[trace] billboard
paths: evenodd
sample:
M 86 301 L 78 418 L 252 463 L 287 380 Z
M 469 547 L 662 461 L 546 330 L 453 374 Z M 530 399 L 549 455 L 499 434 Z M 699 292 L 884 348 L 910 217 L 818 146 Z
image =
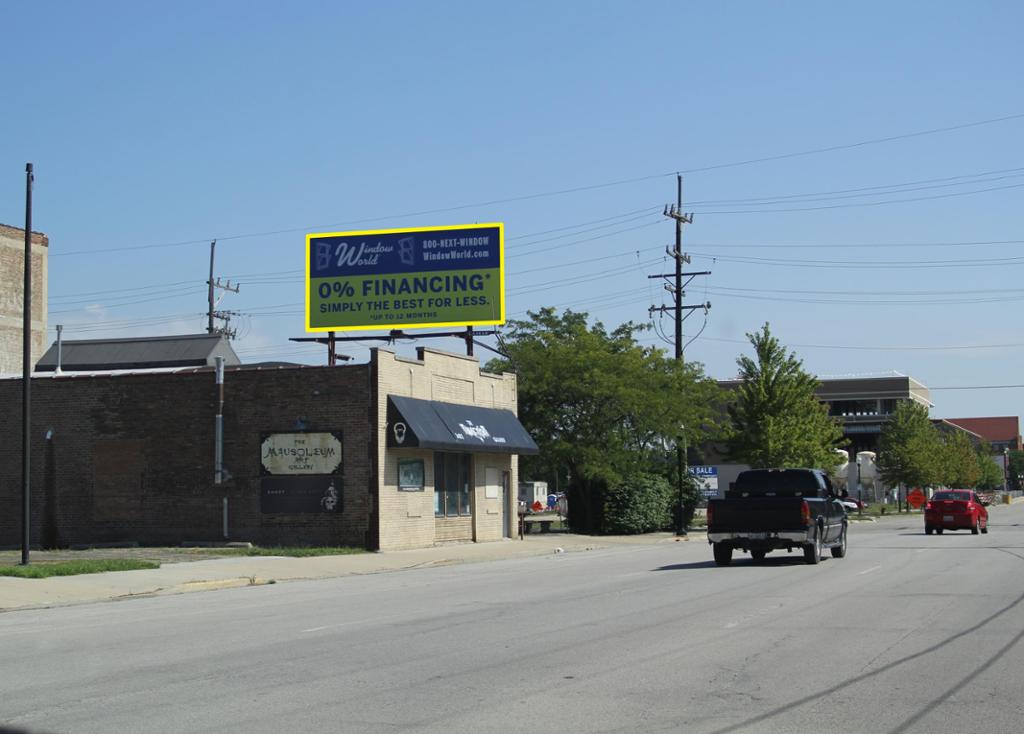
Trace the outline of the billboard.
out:
M 505 323 L 504 278 L 504 228 L 502 223 L 308 234 L 306 238 L 306 331 L 390 329 L 413 327 L 488 325 Z

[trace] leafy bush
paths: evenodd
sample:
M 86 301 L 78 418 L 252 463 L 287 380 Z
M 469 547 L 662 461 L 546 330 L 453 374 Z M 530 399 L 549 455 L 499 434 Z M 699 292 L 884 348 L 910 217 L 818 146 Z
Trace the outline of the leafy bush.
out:
M 602 531 L 606 534 L 636 534 L 666 529 L 672 525 L 672 508 L 675 495 L 672 485 L 663 477 L 650 474 L 635 474 L 614 486 L 607 489 L 605 496 Z

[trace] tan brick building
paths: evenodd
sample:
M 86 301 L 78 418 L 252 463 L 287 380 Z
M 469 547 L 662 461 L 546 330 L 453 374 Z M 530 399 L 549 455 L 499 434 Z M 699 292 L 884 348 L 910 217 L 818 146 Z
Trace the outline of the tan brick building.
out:
M 483 413 L 476 422 L 480 430 L 491 435 L 478 438 L 466 433 L 462 439 L 444 440 L 445 426 L 435 425 L 432 442 L 419 435 L 419 444 L 430 443 L 441 450 L 425 447 L 405 447 L 396 438 L 396 426 L 405 425 L 408 432 L 415 418 L 402 412 L 424 411 L 429 422 L 432 408 L 421 401 L 439 404 L 443 414 L 449 404 L 515 413 L 517 409 L 517 386 L 515 374 L 496 375 L 482 372 L 476 359 L 420 348 L 417 360 L 404 359 L 384 350 L 377 350 L 377 437 L 378 473 L 381 477 L 379 501 L 379 547 L 383 550 L 422 547 L 449 540 L 495 540 L 512 536 L 516 517 L 516 494 L 510 490 L 518 484 L 518 456 L 509 450 L 534 453 L 535 447 L 491 441 L 502 429 L 487 425 L 487 420 L 502 420 L 497 412 Z M 423 485 L 403 487 L 399 476 L 401 464 L 417 473 L 415 462 L 422 462 Z M 447 422 L 458 433 L 458 417 Z
M 22 374 L 23 369 L 23 325 L 25 229 L 0 224 L 0 375 Z M 47 293 L 48 237 L 44 234 L 33 231 L 31 240 L 32 256 L 32 327 L 31 348 L 33 365 L 41 357 L 47 346 Z

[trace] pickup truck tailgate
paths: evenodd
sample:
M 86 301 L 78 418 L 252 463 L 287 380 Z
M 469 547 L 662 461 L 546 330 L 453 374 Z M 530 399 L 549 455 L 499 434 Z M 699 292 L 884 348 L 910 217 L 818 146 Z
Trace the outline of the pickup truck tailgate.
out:
M 711 519 L 709 523 L 708 531 L 718 533 L 781 532 L 805 530 L 806 526 L 802 511 L 804 499 L 799 497 L 751 497 L 740 499 L 718 499 L 709 501 Z M 811 498 L 808 502 L 816 501 Z

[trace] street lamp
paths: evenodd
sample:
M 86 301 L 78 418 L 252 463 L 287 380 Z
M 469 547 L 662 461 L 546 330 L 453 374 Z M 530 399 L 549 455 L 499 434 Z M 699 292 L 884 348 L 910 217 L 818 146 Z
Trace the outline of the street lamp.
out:
M 1010 492 L 1010 485 L 1009 478 L 1010 480 L 1009 465 L 1009 448 L 1005 446 L 1003 451 L 1004 457 L 1004 492 Z
M 863 514 L 863 504 L 862 495 L 863 497 L 861 470 L 863 457 L 859 456 L 856 457 L 857 473 L 857 488 L 858 510 L 858 514 L 862 516 Z

